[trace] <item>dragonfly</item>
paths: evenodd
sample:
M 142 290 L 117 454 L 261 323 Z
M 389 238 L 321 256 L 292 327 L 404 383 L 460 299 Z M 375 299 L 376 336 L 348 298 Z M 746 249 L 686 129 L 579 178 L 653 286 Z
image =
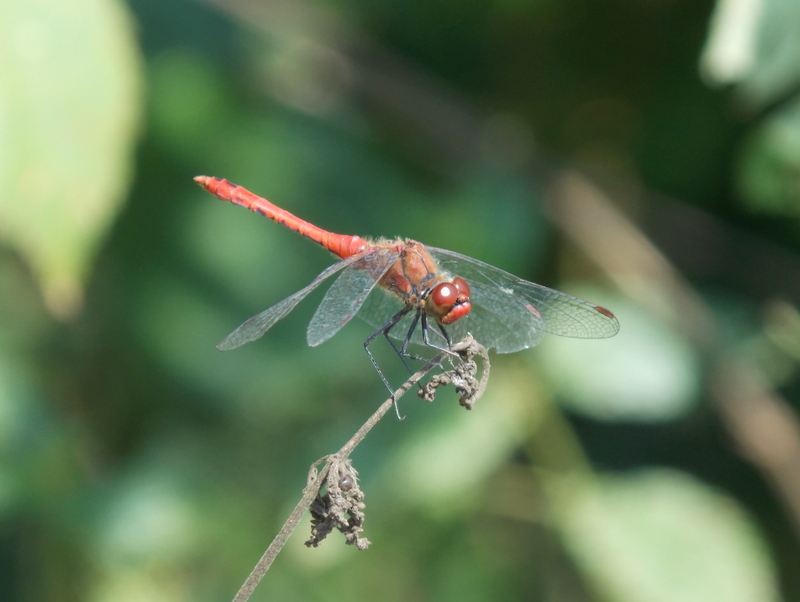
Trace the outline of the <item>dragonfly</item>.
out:
M 321 273 L 307 286 L 244 322 L 216 347 L 225 352 L 261 338 L 276 322 L 286 316 L 307 296 L 334 275 L 339 274 L 322 299 L 307 328 L 307 343 L 315 347 L 328 340 L 357 315 L 376 329 L 363 343 L 368 356 L 387 388 L 392 389 L 370 350 L 373 341 L 382 334 L 405 363 L 405 358 L 421 359 L 409 353 L 408 348 L 412 344 L 448 351 L 453 341 L 461 341 L 469 332 L 480 345 L 500 353 L 510 353 L 536 346 L 546 333 L 568 337 L 592 339 L 612 337 L 619 331 L 619 321 L 608 309 L 562 292 L 525 280 L 484 262 L 455 252 L 426 245 L 411 239 L 380 239 L 372 241 L 357 236 L 332 233 L 303 220 L 244 188 L 221 178 L 197 175 L 195 182 L 219 198 L 250 209 L 316 242 L 340 260 Z M 392 339 L 401 343 L 399 349 Z

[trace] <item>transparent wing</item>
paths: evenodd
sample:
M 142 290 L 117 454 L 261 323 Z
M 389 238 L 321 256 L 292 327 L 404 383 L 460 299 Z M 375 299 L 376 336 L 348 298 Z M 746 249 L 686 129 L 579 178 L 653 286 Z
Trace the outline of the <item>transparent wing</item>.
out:
M 472 290 L 472 300 L 473 308 L 469 315 L 448 328 L 455 340 L 460 332 L 471 332 L 480 343 L 487 347 L 495 347 L 499 353 L 507 353 L 530 347 L 538 343 L 545 332 L 562 336 L 581 338 L 607 338 L 615 335 L 619 329 L 619 322 L 608 310 L 573 296 L 522 279 L 481 261 L 448 250 L 426 247 L 442 269 L 467 280 Z
M 537 344 L 545 334 L 544 319 L 531 312 L 524 303 L 510 304 L 502 304 L 501 311 L 496 311 L 498 294 L 492 287 L 468 278 L 471 289 L 472 309 L 469 315 L 445 327 L 452 343 L 462 340 L 469 331 L 479 343 L 488 348 L 493 348 L 502 354 L 526 348 Z M 358 316 L 377 329 L 382 326 L 403 307 L 402 301 L 387 291 L 379 291 L 369 297 Z M 411 312 L 396 324 L 388 334 L 393 338 L 401 341 L 407 338 L 415 312 Z M 431 320 L 429 324 L 429 340 L 443 344 L 443 338 L 438 326 Z M 415 344 L 424 345 L 421 328 L 418 324 L 409 341 Z
M 541 341 L 546 331 L 545 319 L 531 307 L 529 303 L 508 303 L 506 292 L 467 277 L 463 276 L 470 284 L 472 309 L 467 316 L 446 327 L 453 342 L 461 340 L 470 332 L 476 341 L 487 348 L 493 348 L 499 353 L 510 353 L 534 346 Z
M 319 274 L 309 285 L 299 291 L 244 322 L 217 345 L 217 349 L 224 351 L 232 350 L 261 337 L 278 321 L 290 313 L 294 307 L 328 278 L 334 274 L 362 259 L 362 255 L 356 255 L 332 265 Z
M 328 340 L 355 316 L 380 279 L 399 257 L 399 253 L 390 249 L 374 248 L 369 252 L 361 256 L 341 274 L 327 292 L 308 326 L 307 341 L 310 346 L 316 346 Z
M 470 283 L 472 310 L 467 316 L 446 327 L 452 343 L 461 340 L 469 331 L 484 347 L 496 349 L 497 353 L 510 353 L 534 346 L 540 342 L 546 332 L 557 335 L 580 338 L 604 338 L 614 336 L 620 328 L 618 322 L 609 311 L 581 299 L 525 280 L 478 260 L 450 251 L 425 246 L 432 257 L 437 261 L 439 268 L 450 276 L 460 276 Z M 383 326 L 389 318 L 402 308 L 402 300 L 387 292 L 370 296 L 358 316 L 376 328 Z M 389 331 L 392 338 L 402 340 L 407 336 L 413 316 L 413 311 Z M 417 328 L 410 339 L 412 343 L 423 344 L 421 328 Z M 432 324 L 429 333 L 433 337 L 438 337 L 438 327 Z

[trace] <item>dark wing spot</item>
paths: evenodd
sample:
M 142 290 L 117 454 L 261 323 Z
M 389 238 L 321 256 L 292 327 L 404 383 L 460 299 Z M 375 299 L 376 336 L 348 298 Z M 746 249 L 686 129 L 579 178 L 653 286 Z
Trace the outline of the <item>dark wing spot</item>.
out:
M 599 306 L 595 306 L 595 310 L 602 314 L 603 315 L 611 319 L 615 318 L 614 314 L 609 310 L 603 307 Z

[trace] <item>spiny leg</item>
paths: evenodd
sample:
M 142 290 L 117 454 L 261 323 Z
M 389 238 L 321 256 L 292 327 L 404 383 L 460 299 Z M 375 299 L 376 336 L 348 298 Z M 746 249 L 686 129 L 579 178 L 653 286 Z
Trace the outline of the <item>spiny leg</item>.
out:
M 423 333 L 423 341 L 426 346 L 440 351 L 444 351 L 449 353 L 449 349 L 443 349 L 433 344 L 428 340 L 427 329 L 427 315 L 422 309 L 417 309 L 417 313 L 414 318 L 398 352 L 399 355 L 421 362 L 427 365 L 431 365 L 430 360 L 413 354 L 408 353 L 407 349 L 410 343 L 421 316 L 421 325 Z
M 419 319 L 419 309 L 413 319 L 411 325 L 404 341 L 403 345 L 399 350 L 389 335 L 390 328 L 384 331 L 383 333 L 388 343 L 399 357 L 410 374 L 413 374 L 413 370 L 406 360 L 406 358 L 418 360 L 421 359 L 410 355 L 404 351 L 408 340 L 411 337 Z
M 437 326 L 438 326 L 447 344 L 448 348 L 452 347 L 452 342 L 450 338 L 449 334 L 442 324 L 438 322 L 437 321 Z
M 427 314 L 423 313 L 421 326 L 423 335 L 423 340 L 426 346 L 430 347 L 439 351 L 445 352 L 451 355 L 456 355 L 450 349 L 451 343 L 450 338 L 444 326 L 437 321 L 436 323 L 442 334 L 447 345 L 446 349 L 437 345 L 430 341 Z
M 391 386 L 369 348 L 379 334 L 383 334 L 408 371 L 413 374 L 413 370 L 405 359 L 411 359 L 423 363 L 426 367 L 434 364 L 431 360 L 408 353 L 408 347 L 411 342 L 414 333 L 421 320 L 421 325 L 423 333 L 423 342 L 427 347 L 455 355 L 449 348 L 451 344 L 450 338 L 445 328 L 437 322 L 439 328 L 447 345 L 446 349 L 431 342 L 429 335 L 427 315 L 424 310 L 417 308 L 409 328 L 399 350 L 390 337 L 390 332 L 413 308 L 408 304 L 390 318 L 384 325 L 372 333 L 365 341 L 364 348 L 373 366 L 389 392 L 394 396 L 394 392 Z
M 432 365 L 430 360 L 407 352 L 407 348 L 410 343 L 421 316 L 424 323 L 427 315 L 422 311 L 418 309 L 411 323 L 406 335 L 400 348 L 398 348 L 390 336 L 390 332 L 395 325 L 412 309 L 409 306 L 408 310 L 401 312 L 401 315 L 396 315 L 381 329 L 375 332 L 366 344 L 371 344 L 372 340 L 381 330 L 387 341 L 406 367 L 410 374 L 414 373 L 412 367 L 408 364 L 407 359 L 418 361 L 428 366 Z M 430 344 L 428 346 L 432 348 L 442 350 L 434 345 Z M 373 364 L 377 363 L 373 359 Z
M 410 306 L 405 306 L 391 318 L 389 321 L 374 332 L 367 338 L 364 344 L 365 351 L 384 384 L 391 394 L 394 400 L 394 392 L 390 384 L 380 368 L 369 348 L 369 347 L 378 335 L 383 334 L 388 336 L 388 332 L 412 309 Z M 411 371 L 410 367 L 406 363 L 406 367 Z

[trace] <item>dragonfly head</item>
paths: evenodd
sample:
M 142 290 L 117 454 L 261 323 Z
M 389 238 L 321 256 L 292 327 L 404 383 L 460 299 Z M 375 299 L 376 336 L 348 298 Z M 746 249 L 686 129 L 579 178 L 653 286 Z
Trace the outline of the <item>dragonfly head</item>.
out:
M 450 282 L 443 282 L 436 285 L 431 291 L 426 300 L 426 312 L 442 324 L 450 324 L 467 315 L 471 311 L 470 288 L 466 281 L 460 277 L 456 277 Z

